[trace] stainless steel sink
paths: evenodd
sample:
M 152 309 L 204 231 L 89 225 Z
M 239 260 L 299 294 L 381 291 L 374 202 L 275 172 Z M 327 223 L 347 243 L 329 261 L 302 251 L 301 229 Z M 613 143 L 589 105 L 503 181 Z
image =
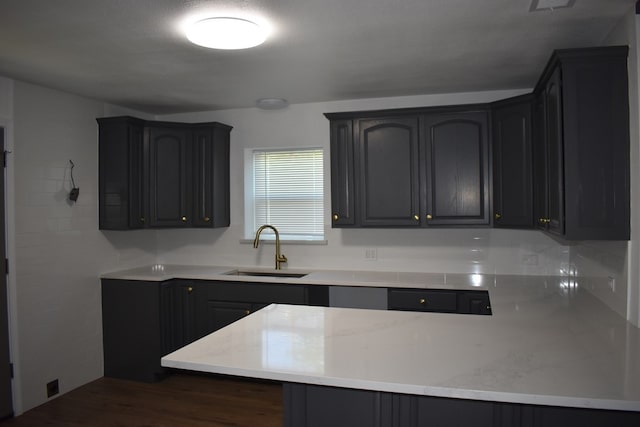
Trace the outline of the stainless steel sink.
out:
M 287 272 L 277 271 L 271 272 L 249 271 L 239 270 L 235 270 L 224 274 L 226 275 L 239 276 L 269 277 L 294 278 L 300 278 L 305 276 L 309 273 L 301 273 Z

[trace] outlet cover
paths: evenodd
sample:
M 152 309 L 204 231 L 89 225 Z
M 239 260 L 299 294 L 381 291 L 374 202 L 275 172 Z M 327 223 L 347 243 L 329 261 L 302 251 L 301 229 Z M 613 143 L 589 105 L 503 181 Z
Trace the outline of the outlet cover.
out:
M 373 261 L 377 260 L 377 248 L 369 248 L 365 249 L 365 260 Z
M 59 392 L 59 386 L 58 379 L 56 379 L 46 384 L 47 396 L 49 398 L 58 394 Z

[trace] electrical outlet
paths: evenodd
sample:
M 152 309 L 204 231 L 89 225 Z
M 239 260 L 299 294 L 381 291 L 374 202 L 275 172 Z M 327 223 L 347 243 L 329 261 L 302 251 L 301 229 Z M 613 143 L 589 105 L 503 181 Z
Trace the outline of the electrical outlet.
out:
M 365 250 L 365 260 L 373 261 L 377 260 L 377 249 L 375 248 L 368 248 L 366 249 Z
M 615 293 L 616 289 L 616 287 L 615 278 L 611 276 L 608 276 L 608 284 L 611 291 Z
M 58 379 L 56 379 L 46 384 L 47 396 L 49 398 L 58 394 L 59 392 L 59 386 Z

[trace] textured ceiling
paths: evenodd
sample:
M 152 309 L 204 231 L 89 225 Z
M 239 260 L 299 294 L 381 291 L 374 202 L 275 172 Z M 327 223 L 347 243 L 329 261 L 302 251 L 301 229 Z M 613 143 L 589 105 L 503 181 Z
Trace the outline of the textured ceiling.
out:
M 294 103 L 347 99 L 532 87 L 553 49 L 599 45 L 634 4 L 636 0 L 577 0 L 574 8 L 529 12 L 531 0 L 271 0 L 209 1 L 183 0 L 4 0 L 0 1 L 0 74 L 155 114 L 222 109 L 254 106 L 256 98 L 283 97 Z M 240 51 L 212 50 L 191 45 L 182 34 L 183 23 L 208 14 L 226 15 L 233 12 L 249 18 L 261 15 L 269 24 L 273 33 L 266 43 L 256 48 Z

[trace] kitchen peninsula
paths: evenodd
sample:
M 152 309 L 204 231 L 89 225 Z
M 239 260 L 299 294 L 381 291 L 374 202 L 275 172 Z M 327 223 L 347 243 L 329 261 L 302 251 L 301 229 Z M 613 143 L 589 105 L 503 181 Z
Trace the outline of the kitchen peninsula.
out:
M 317 271 L 300 278 L 259 278 L 266 283 L 348 286 L 458 289 L 472 288 L 488 290 L 493 314 L 486 316 L 355 309 L 282 304 L 273 304 L 161 358 L 165 367 L 280 381 L 284 382 L 286 426 L 352 425 L 355 418 L 365 425 L 418 425 L 429 420 L 440 426 L 438 419 L 486 425 L 637 425 L 640 415 L 640 331 L 579 286 L 579 279 L 560 277 L 375 272 Z M 231 268 L 167 266 L 152 272 L 146 268 L 102 276 L 129 280 L 174 279 L 239 280 Z

